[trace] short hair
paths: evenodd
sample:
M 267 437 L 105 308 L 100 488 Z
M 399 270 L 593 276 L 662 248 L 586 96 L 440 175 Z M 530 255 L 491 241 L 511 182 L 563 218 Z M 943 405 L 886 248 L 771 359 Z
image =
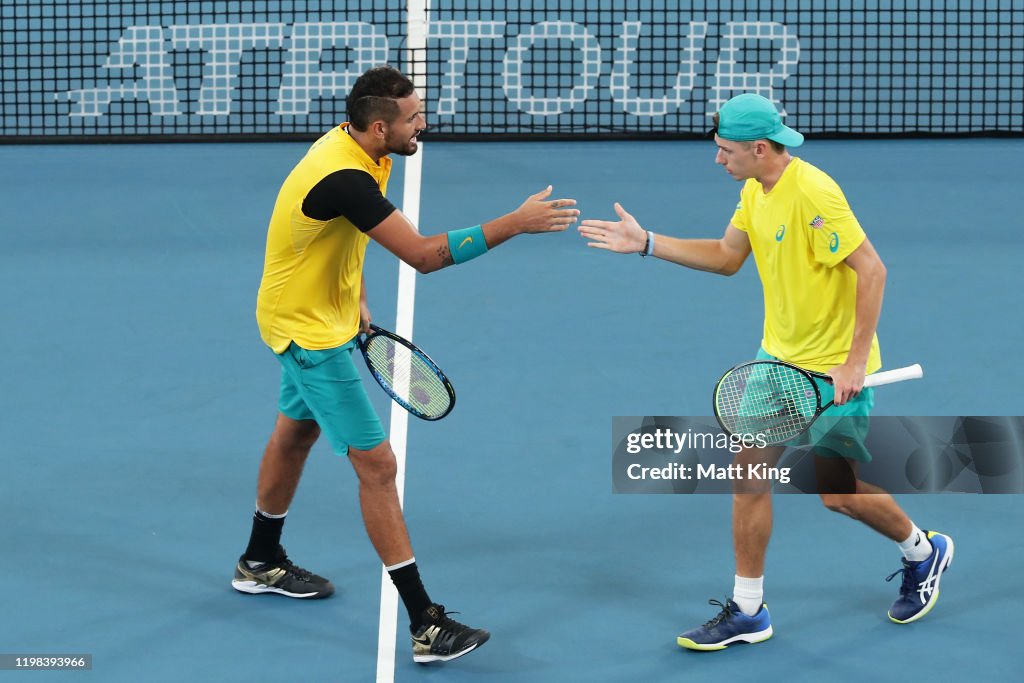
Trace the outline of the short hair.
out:
M 778 142 L 765 138 L 765 139 L 777 153 L 783 153 L 786 149 L 785 145 Z M 714 127 L 710 132 L 710 138 L 717 134 L 719 125 L 719 114 L 715 113 L 713 116 L 713 121 Z M 733 141 L 743 143 L 747 149 L 755 140 L 751 141 Z
M 346 98 L 346 109 L 351 126 L 358 131 L 365 131 L 374 120 L 393 121 L 399 114 L 399 107 L 395 100 L 407 97 L 416 91 L 412 81 L 395 68 L 385 65 L 372 68 L 359 77 Z

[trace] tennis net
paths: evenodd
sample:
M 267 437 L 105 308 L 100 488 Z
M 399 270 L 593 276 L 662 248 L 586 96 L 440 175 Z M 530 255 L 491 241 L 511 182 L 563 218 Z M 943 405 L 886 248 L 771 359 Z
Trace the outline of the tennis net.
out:
M 952 4 L 946 0 L 864 0 L 823 3 L 806 0 L 699 0 L 695 2 L 578 0 L 431 0 L 423 10 L 384 0 L 286 0 L 243 2 L 219 0 L 117 1 L 5 0 L 0 8 L 2 87 L 0 94 L 0 139 L 6 142 L 76 139 L 197 139 L 310 138 L 344 119 L 344 96 L 363 69 L 388 62 L 413 73 L 424 92 L 432 138 L 474 138 L 699 137 L 707 133 L 711 115 L 726 99 L 741 92 L 757 92 L 775 101 L 788 124 L 811 136 L 914 135 L 1024 135 L 1024 4 L 1016 0 L 977 0 Z

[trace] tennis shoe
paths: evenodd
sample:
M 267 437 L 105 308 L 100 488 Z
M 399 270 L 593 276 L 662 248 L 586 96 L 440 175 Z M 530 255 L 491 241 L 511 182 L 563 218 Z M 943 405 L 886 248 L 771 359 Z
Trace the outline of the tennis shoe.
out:
M 898 573 L 903 575 L 898 598 L 889 609 L 888 618 L 895 623 L 904 624 L 913 622 L 925 616 L 934 606 L 939 596 L 939 588 L 942 575 L 951 565 L 954 554 L 954 544 L 951 537 L 934 531 L 923 531 L 933 546 L 932 554 L 921 562 L 910 562 L 903 558 L 903 568 L 888 576 L 886 581 L 891 581 Z
M 283 548 L 279 545 L 277 555 L 273 560 L 251 567 L 243 555 L 239 560 L 235 569 L 232 587 L 241 592 L 251 594 L 274 593 L 293 598 L 308 599 L 328 598 L 335 592 L 333 584 L 328 580 L 296 565 L 287 556 Z
M 767 607 L 764 603 L 755 615 L 751 616 L 744 614 L 733 600 L 727 599 L 725 604 L 717 600 L 710 600 L 709 604 L 718 606 L 722 609 L 716 616 L 701 626 L 683 633 L 677 637 L 677 644 L 683 648 L 702 651 L 711 651 L 724 649 L 735 643 L 757 643 L 771 638 L 773 634 L 770 617 Z
M 431 604 L 423 613 L 423 623 L 411 636 L 414 662 L 421 663 L 440 661 L 449 661 L 467 654 L 487 642 L 490 636 L 488 631 L 469 627 L 448 617 L 452 612 L 446 612 L 443 605 Z

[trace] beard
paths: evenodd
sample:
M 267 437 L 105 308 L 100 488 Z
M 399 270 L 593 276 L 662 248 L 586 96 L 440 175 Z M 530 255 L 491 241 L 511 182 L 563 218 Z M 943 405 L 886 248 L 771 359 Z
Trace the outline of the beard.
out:
M 418 143 L 409 138 L 393 138 L 386 139 L 386 145 L 389 153 L 396 154 L 403 156 L 411 156 L 415 154 L 418 149 Z

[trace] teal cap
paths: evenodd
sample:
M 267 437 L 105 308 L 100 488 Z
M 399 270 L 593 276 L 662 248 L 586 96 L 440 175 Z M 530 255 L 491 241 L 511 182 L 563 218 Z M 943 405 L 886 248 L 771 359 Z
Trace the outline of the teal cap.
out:
M 719 119 L 717 133 L 723 139 L 734 141 L 751 141 L 761 139 L 768 139 L 789 147 L 798 147 L 804 142 L 804 136 L 797 131 L 784 125 L 774 104 L 768 99 L 754 93 L 746 93 L 731 98 L 718 111 Z

